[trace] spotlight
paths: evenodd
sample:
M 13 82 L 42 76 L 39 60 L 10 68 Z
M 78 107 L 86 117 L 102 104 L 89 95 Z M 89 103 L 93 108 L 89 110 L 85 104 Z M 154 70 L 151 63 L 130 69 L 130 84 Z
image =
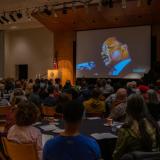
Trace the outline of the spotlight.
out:
M 137 7 L 140 7 L 142 3 L 142 0 L 138 0 L 137 3 Z
M 3 24 L 5 23 L 0 19 L 0 23 Z
M 0 17 L 4 20 L 4 21 L 8 23 L 10 21 L 4 16 L 6 15 Z
M 74 13 L 76 10 L 76 6 L 74 2 L 72 2 L 72 9 Z
M 102 9 L 102 3 L 100 1 L 98 4 L 97 10 L 100 12 Z
M 63 8 L 62 12 L 63 14 L 67 14 L 67 8 L 66 3 L 63 4 Z
M 14 22 L 16 22 L 16 20 L 12 14 L 9 14 L 10 19 Z
M 50 11 L 48 8 L 48 6 L 45 6 L 44 11 L 45 14 L 49 16 L 52 15 L 51 9 Z
M 17 14 L 17 16 L 20 20 L 22 17 L 22 13 L 20 13 L 20 10 Z
M 111 0 L 108 1 L 109 8 L 113 8 L 113 1 Z

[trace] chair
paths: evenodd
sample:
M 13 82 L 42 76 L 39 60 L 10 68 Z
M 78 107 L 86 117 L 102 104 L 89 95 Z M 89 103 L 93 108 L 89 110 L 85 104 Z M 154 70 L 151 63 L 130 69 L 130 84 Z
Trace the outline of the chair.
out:
M 7 140 L 7 138 L 2 138 L 2 141 L 5 153 L 11 160 L 38 160 L 38 152 L 37 152 L 35 144 L 20 144 Z
M 119 159 L 121 160 L 160 160 L 160 152 L 144 152 L 137 151 L 133 152 L 126 154 Z
M 0 127 L 3 127 L 4 127 L 4 126 L 6 122 L 6 115 L 10 112 L 11 108 L 10 106 L 0 106 Z M 0 129 L 1 131 L 1 128 Z
M 45 117 L 53 117 L 58 119 L 62 119 L 63 117 L 63 115 L 58 113 L 56 113 L 55 109 L 53 107 L 43 106 L 42 109 L 42 115 Z
M 0 106 L 0 117 L 5 116 L 8 114 L 11 108 L 10 106 Z
M 56 113 L 54 108 L 53 107 L 43 106 L 42 109 L 42 115 L 46 117 L 54 117 L 55 113 Z

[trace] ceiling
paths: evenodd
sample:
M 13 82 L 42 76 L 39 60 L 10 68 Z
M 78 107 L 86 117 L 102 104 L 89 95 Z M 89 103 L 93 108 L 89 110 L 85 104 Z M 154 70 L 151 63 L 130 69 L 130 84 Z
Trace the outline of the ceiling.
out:
M 160 24 L 160 0 L 152 0 L 152 5 L 147 5 L 147 3 L 145 3 L 139 7 L 137 7 L 137 0 L 133 0 L 127 1 L 127 6 L 126 8 L 122 8 L 121 1 L 116 0 L 120 3 L 115 3 L 113 8 L 109 8 L 108 6 L 102 7 L 100 11 L 97 10 L 97 5 L 90 6 L 87 10 L 83 7 L 77 7 L 76 10 L 70 9 L 69 9 L 67 14 L 62 14 L 62 10 L 61 10 L 57 12 L 58 16 L 59 17 L 55 17 L 54 14 L 51 16 L 47 16 L 44 14 L 40 13 L 34 14 L 34 17 L 38 20 L 49 29 L 53 31 L 78 30 L 88 30 L 92 29 L 109 28 L 115 27 L 130 26 L 140 25 L 153 24 Z
M 21 10 L 29 8 L 33 8 L 46 5 L 51 5 L 59 3 L 69 2 L 72 0 L 0 0 L 0 16 L 4 14 L 4 12 L 8 12 L 17 10 L 21 9 Z M 33 17 L 31 17 L 33 18 L 28 20 L 27 16 L 26 18 L 25 15 L 25 10 L 23 14 L 23 19 L 16 21 L 16 23 L 10 21 L 11 23 L 0 24 L 0 30 L 10 30 L 15 29 L 13 30 L 21 29 L 32 28 L 43 27 L 43 24 L 42 24 Z M 9 17 L 6 13 L 6 17 L 9 18 Z M 94 2 L 98 0 L 92 0 Z M 80 1 L 84 1 L 86 0 L 82 0 Z M 62 7 L 61 5 L 60 8 Z

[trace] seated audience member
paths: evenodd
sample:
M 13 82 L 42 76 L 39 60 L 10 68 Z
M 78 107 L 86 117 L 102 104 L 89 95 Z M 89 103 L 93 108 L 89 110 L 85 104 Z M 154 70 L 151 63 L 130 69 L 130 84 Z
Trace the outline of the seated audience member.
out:
M 148 109 L 153 118 L 157 121 L 160 120 L 160 103 L 158 99 L 158 97 L 156 91 L 155 91 L 151 89 L 147 91 L 148 95 L 148 99 L 147 103 Z
M 67 80 L 63 88 L 64 93 L 65 92 L 71 89 L 72 87 L 70 80 Z
M 39 107 L 41 106 L 41 100 L 39 95 L 39 91 L 40 91 L 39 85 L 34 85 L 33 87 L 33 91 L 30 96 L 29 99 L 30 101 Z
M 98 145 L 95 140 L 89 137 L 80 134 L 80 128 L 84 110 L 84 106 L 76 101 L 69 101 L 64 107 L 64 113 L 63 111 L 64 117 L 65 127 L 65 131 L 58 136 L 53 139 L 50 140 L 45 144 L 43 152 L 43 160 L 98 160 L 100 157 L 100 149 Z
M 18 106 L 15 117 L 16 117 L 16 124 L 11 127 L 8 132 L 7 138 L 10 140 L 14 141 L 18 143 L 35 143 L 36 145 L 39 157 L 39 159 L 42 159 L 42 139 L 41 132 L 36 128 L 31 125 L 36 122 L 37 118 L 38 118 L 39 112 L 38 108 L 32 103 L 28 102 L 21 102 Z
M 56 78 L 55 81 L 55 89 L 59 91 L 62 90 L 61 79 L 60 78 Z
M 139 89 L 141 94 L 143 97 L 146 103 L 148 100 L 148 96 L 147 92 L 150 88 L 148 86 L 144 85 L 139 85 L 138 89 Z
M 111 80 L 109 78 L 106 82 L 105 88 L 105 92 L 106 94 L 110 94 L 114 92 L 114 90 L 112 86 L 111 85 Z
M 33 81 L 34 80 L 30 79 L 26 86 L 26 90 L 25 91 L 26 95 L 30 95 L 32 93 L 33 87 L 34 83 L 33 85 Z
M 15 116 L 18 106 L 18 104 L 22 102 L 23 101 L 25 100 L 21 97 L 17 97 L 19 96 L 15 97 L 14 102 L 14 103 L 11 107 L 9 112 L 7 113 L 6 117 L 5 132 L 6 134 L 11 126 L 12 127 L 16 122 L 15 117 Z
M 53 86 L 51 86 L 48 88 L 48 92 L 49 96 L 44 99 L 43 104 L 43 105 L 48 106 L 52 106 L 53 108 L 56 104 L 56 99 L 54 95 L 54 90 Z
M 115 102 L 114 100 L 111 107 L 111 111 L 110 116 L 114 121 L 123 121 L 125 119 L 126 111 L 126 107 L 127 93 L 126 89 L 122 88 L 120 88 L 116 93 L 116 97 Z
M 57 113 L 63 113 L 63 108 L 65 103 L 67 103 L 70 99 L 66 94 L 62 93 L 59 97 L 57 101 L 56 110 Z
M 132 95 L 128 97 L 127 106 L 126 113 L 127 111 L 127 121 L 119 131 L 118 138 L 115 150 L 113 156 L 113 160 L 119 160 L 124 154 L 135 151 L 141 151 L 148 152 L 157 151 L 159 150 L 160 140 L 160 136 L 158 124 L 150 118 L 146 111 L 145 104 L 144 100 L 143 100 L 142 96 L 135 94 Z
M 86 113 L 101 113 L 105 112 L 105 102 L 100 100 L 101 91 L 100 90 L 96 88 L 96 90 L 95 88 L 92 92 L 92 97 L 88 100 L 83 102 L 85 109 Z
M 8 100 L 2 97 L 0 97 L 0 106 L 10 106 L 10 104 Z

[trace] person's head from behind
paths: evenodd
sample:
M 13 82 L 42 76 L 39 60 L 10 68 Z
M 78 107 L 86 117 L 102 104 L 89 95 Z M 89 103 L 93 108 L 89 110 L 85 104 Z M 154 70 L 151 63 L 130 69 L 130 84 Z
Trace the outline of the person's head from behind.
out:
M 38 85 L 33 85 L 33 93 L 39 93 L 40 89 L 40 86 Z
M 48 89 L 48 94 L 50 95 L 54 93 L 54 87 L 52 86 L 51 85 Z
M 100 89 L 96 88 L 94 90 L 93 88 L 92 94 L 92 98 L 95 99 L 99 99 L 99 98 L 102 93 Z
M 127 90 L 124 88 L 119 88 L 116 93 L 116 100 L 121 101 L 126 101 L 127 95 Z
M 147 92 L 148 96 L 148 101 L 149 103 L 158 104 L 159 102 L 157 94 L 155 90 L 151 89 L 150 88 Z
M 22 86 L 22 85 L 21 81 L 17 80 L 15 83 L 15 88 L 21 88 Z
M 20 103 L 19 102 L 18 107 L 16 113 L 16 117 L 15 115 L 16 120 L 16 124 L 19 126 L 29 126 L 36 122 L 40 114 L 40 112 L 36 105 L 33 104 L 33 103 L 26 101 L 24 101 Z
M 138 126 L 139 133 L 141 138 L 139 139 L 145 151 L 152 151 L 153 141 L 153 137 L 150 132 L 152 127 L 155 129 L 156 129 L 156 136 L 160 137 L 159 136 L 159 127 L 156 123 L 150 116 L 148 113 L 147 108 L 145 104 L 144 100 L 142 96 L 137 94 L 133 94 L 129 96 L 127 103 L 127 107 L 126 111 L 128 116 L 129 116 L 131 121 L 130 122 L 130 127 L 132 127 L 134 128 L 131 129 L 138 130 L 135 128 L 137 127 L 133 127 L 136 123 L 133 122 L 137 122 Z M 137 132 L 136 130 L 135 134 Z M 146 125 L 149 124 L 151 125 Z
M 65 103 L 63 110 L 63 114 L 65 123 L 65 126 L 67 130 L 78 130 L 80 126 L 82 119 L 84 111 L 84 106 L 80 103 L 77 101 L 73 100 L 71 101 L 67 101 L 69 102 Z
M 137 94 L 133 94 L 129 96 L 127 100 L 127 107 L 126 111 L 129 117 L 130 116 L 133 120 L 137 120 L 138 121 L 146 117 L 146 108 L 144 100 L 142 96 Z

